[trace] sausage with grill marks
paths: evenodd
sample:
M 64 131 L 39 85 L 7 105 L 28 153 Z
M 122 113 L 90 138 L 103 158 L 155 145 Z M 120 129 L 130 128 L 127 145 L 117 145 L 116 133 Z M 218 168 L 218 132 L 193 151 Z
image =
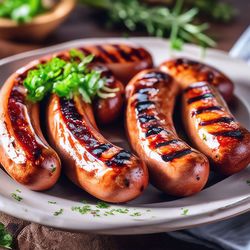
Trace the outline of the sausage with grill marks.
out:
M 239 124 L 229 110 L 223 99 L 217 90 L 207 82 L 200 82 L 191 84 L 186 88 L 184 88 L 182 97 L 183 121 L 186 131 L 196 148 L 208 156 L 217 171 L 225 175 L 230 175 L 240 171 L 246 167 L 250 162 L 250 132 Z
M 183 87 L 188 86 L 189 84 L 198 82 L 205 81 L 217 88 L 224 98 L 228 104 L 232 100 L 233 96 L 234 86 L 232 81 L 228 77 L 218 70 L 211 66 L 192 60 L 185 58 L 179 58 L 170 60 L 163 63 L 160 67 L 161 70 L 169 74 L 174 77 L 176 81 L 180 82 Z
M 11 177 L 20 183 L 33 190 L 43 190 L 51 188 L 55 184 L 59 177 L 61 170 L 61 165 L 60 160 L 57 154 L 47 143 L 42 134 L 40 126 L 39 113 L 39 105 L 28 101 L 26 98 L 27 94 L 23 84 L 23 80 L 26 76 L 27 72 L 40 62 L 36 61 L 14 73 L 6 82 L 2 88 L 0 94 L 0 142 L 1 164 Z
M 145 70 L 136 75 L 130 82 L 126 88 L 127 103 L 126 118 L 126 124 L 127 134 L 132 148 L 145 162 L 149 169 L 150 178 L 154 185 L 161 190 L 171 195 L 180 196 L 186 196 L 194 194 L 198 192 L 203 188 L 207 181 L 209 173 L 209 163 L 205 156 L 189 146 L 177 136 L 172 119 L 175 98 L 179 91 L 178 84 L 168 75 L 158 70 Z
M 36 68 L 39 63 L 45 63 L 52 58 L 48 56 L 33 62 L 12 75 L 6 82 L 3 87 L 0 94 L 1 98 L 0 113 L 1 120 L 0 125 L 0 131 L 1 135 L 0 140 L 1 163 L 6 171 L 16 180 L 22 184 L 33 190 L 43 190 L 52 187 L 56 182 L 60 174 L 61 167 L 60 160 L 54 150 L 49 147 L 41 132 L 39 117 L 39 105 L 28 101 L 26 90 L 23 85 L 23 81 L 27 75 L 28 71 Z M 95 54 L 95 68 L 98 62 L 104 64 L 110 63 L 110 68 L 114 69 L 115 73 L 122 78 L 124 74 L 133 74 L 132 68 L 138 70 L 152 64 L 152 60 L 148 52 L 143 49 L 138 48 L 138 52 L 136 47 L 123 45 L 121 50 L 120 46 L 103 45 L 103 50 L 100 45 Z M 117 117 L 122 104 L 123 88 L 118 80 L 108 83 L 109 88 L 119 88 L 119 91 L 115 93 L 115 97 L 102 100 L 95 99 L 95 109 L 100 122 L 107 123 L 112 121 Z M 63 59 L 69 60 L 69 52 L 61 52 L 54 55 Z M 90 114 L 89 119 L 93 127 L 96 127 L 94 118 Z M 122 66 L 124 63 L 130 72 L 122 72 Z M 124 54 L 131 54 L 129 59 L 122 59 Z M 97 46 L 90 46 L 85 48 L 92 53 L 92 48 Z M 108 54 L 116 54 L 116 59 L 109 59 L 114 57 L 112 56 L 108 57 Z M 108 118 L 104 114 L 111 114 Z M 103 70 L 110 74 L 108 70 Z
M 73 100 L 69 100 L 53 95 L 50 100 L 48 106 L 48 134 L 52 144 L 59 154 L 64 164 L 64 170 L 67 176 L 77 185 L 96 197 L 105 201 L 118 203 L 128 201 L 133 199 L 140 195 L 147 185 L 148 181 L 148 174 L 147 169 L 143 162 L 129 152 L 115 146 L 106 140 L 96 129 L 92 124 L 93 116 L 91 106 L 82 101 L 79 96 L 75 96 Z
M 112 43 L 113 44 L 91 45 L 87 45 L 83 47 L 79 48 L 86 55 L 92 54 L 95 55 L 94 63 L 98 63 L 105 64 L 114 74 L 114 76 L 125 84 L 129 83 L 128 82 L 135 74 L 144 69 L 151 68 L 153 65 L 153 61 L 151 56 L 149 52 L 143 48 L 135 45 L 122 44 L 118 44 Z

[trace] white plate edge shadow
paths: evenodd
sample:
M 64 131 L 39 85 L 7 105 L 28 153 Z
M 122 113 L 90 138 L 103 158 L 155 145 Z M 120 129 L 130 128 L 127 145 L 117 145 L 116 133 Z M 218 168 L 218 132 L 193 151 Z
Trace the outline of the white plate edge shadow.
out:
M 219 184 L 224 185 L 226 181 L 230 182 L 238 178 L 244 180 L 246 176 L 250 177 L 249 167 L 248 169 L 221 182 L 203 191 L 197 195 L 192 197 L 174 201 L 175 205 L 179 203 L 178 207 L 171 207 L 171 202 L 162 202 L 161 206 L 168 205 L 167 208 L 154 207 L 160 205 L 156 203 L 149 208 L 153 211 L 150 216 L 162 213 L 164 209 L 168 209 L 166 213 L 171 210 L 176 210 L 170 218 L 165 216 L 147 219 L 147 215 L 145 219 L 139 218 L 137 219 L 126 216 L 117 216 L 118 221 L 112 222 L 109 221 L 104 218 L 99 221 L 92 217 L 77 216 L 77 219 L 81 218 L 81 224 L 87 223 L 88 225 L 80 226 L 73 223 L 78 220 L 73 219 L 71 214 L 67 218 L 67 225 L 65 222 L 65 217 L 56 217 L 49 215 L 45 212 L 39 215 L 39 212 L 33 209 L 33 215 L 24 211 L 30 207 L 27 207 L 8 199 L 0 194 L 0 210 L 8 214 L 24 219 L 33 221 L 42 224 L 67 230 L 82 231 L 87 231 L 108 234 L 126 234 L 149 233 L 167 231 L 180 229 L 215 221 L 227 218 L 250 210 L 250 197 L 249 192 L 234 199 L 228 201 L 225 206 L 217 205 L 217 208 L 209 209 L 201 208 L 202 212 L 197 212 L 184 217 L 180 215 L 181 208 L 186 206 L 185 200 L 189 199 L 190 200 L 195 199 L 199 196 L 204 196 L 204 193 L 210 192 L 212 188 L 216 188 Z M 43 49 L 23 53 L 18 55 L 3 59 L 0 62 L 0 67 L 5 64 L 31 56 L 44 54 L 63 49 L 67 47 L 73 47 L 80 43 L 87 43 L 120 42 L 137 43 L 143 46 L 145 42 L 149 44 L 164 43 L 165 47 L 167 44 L 167 40 L 152 38 L 132 38 L 128 39 L 112 38 L 103 38 L 99 39 L 84 39 L 73 41 Z M 238 64 L 242 64 L 246 69 L 246 65 L 239 60 L 231 59 L 227 56 L 225 52 L 214 50 L 208 50 L 207 54 L 212 54 L 212 56 L 217 56 L 231 60 Z M 197 50 L 197 48 L 193 45 L 186 45 L 184 51 Z M 249 112 L 249 105 L 243 98 L 243 102 L 247 107 Z M 143 209 L 142 206 L 131 205 L 137 209 Z M 18 212 L 21 214 L 17 214 L 17 207 L 22 209 Z M 189 205 L 190 210 L 196 207 Z M 96 224 L 89 227 L 89 223 Z M 27 190 L 27 193 L 33 192 Z M 122 208 L 127 206 L 118 206 Z M 68 223 L 70 219 L 72 223 Z M 62 199 L 58 198 L 59 202 Z

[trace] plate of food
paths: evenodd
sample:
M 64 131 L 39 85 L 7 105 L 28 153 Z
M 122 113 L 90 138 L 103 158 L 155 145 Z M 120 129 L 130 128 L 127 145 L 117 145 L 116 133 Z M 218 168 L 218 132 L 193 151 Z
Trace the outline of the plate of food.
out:
M 172 231 L 209 223 L 232 217 L 250 210 L 250 134 L 250 119 L 248 98 L 250 91 L 250 68 L 242 61 L 230 57 L 224 52 L 208 48 L 205 55 L 198 46 L 186 45 L 182 51 L 172 53 L 167 40 L 155 38 L 104 38 L 78 40 L 13 56 L 0 61 L 0 77 L 2 85 L 0 96 L 0 149 L 1 155 L 0 210 L 15 217 L 45 225 L 66 230 L 105 234 L 140 234 Z

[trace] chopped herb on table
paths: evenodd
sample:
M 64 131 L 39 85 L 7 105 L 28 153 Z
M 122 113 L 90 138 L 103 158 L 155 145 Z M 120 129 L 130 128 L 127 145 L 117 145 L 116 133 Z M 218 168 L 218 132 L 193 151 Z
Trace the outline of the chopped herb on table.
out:
M 38 65 L 36 69 L 29 71 L 27 76 L 24 81 L 24 85 L 28 92 L 28 99 L 33 102 L 38 102 L 44 99 L 45 96 L 49 94 L 54 93 L 60 97 L 64 97 L 70 99 L 75 95 L 81 95 L 85 102 L 90 103 L 95 96 L 98 96 L 104 98 L 114 97 L 114 93 L 118 89 L 111 89 L 106 86 L 105 79 L 101 77 L 101 73 L 97 71 L 88 69 L 88 65 L 92 62 L 94 55 L 83 56 L 85 55 L 79 50 L 74 49 L 70 51 L 70 57 L 69 61 L 66 61 L 57 57 L 55 57 L 43 64 Z M 105 93 L 101 90 L 105 89 Z
M 7 248 L 7 249 L 11 249 L 12 247 L 11 248 L 13 240 L 13 239 L 11 235 L 9 234 L 5 228 L 4 224 L 2 223 L 0 223 L 0 247 Z

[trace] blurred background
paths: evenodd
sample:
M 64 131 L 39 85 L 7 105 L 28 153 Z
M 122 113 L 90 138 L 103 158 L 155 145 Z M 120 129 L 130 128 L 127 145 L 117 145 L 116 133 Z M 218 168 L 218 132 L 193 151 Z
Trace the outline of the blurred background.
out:
M 180 50 L 184 42 L 189 42 L 197 44 L 203 47 L 214 47 L 225 50 L 229 50 L 249 24 L 249 19 L 250 1 L 238 0 L 154 0 L 59 0 L 0 0 L 0 58 L 15 54 L 23 51 L 55 44 L 75 39 L 91 37 L 118 37 L 141 36 L 156 36 L 170 38 L 172 49 Z

